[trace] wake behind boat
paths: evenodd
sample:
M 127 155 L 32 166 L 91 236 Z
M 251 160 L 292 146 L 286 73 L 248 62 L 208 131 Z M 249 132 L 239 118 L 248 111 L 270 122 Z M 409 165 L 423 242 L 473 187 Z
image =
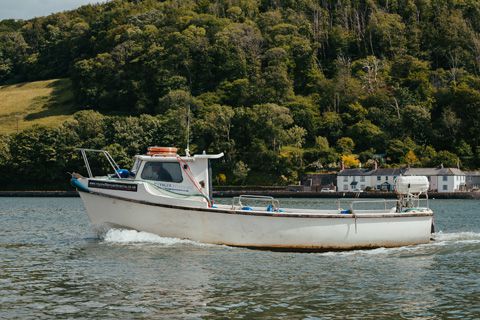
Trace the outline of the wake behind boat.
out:
M 206 243 L 265 249 L 311 251 L 390 247 L 429 243 L 434 214 L 428 207 L 428 198 L 419 199 L 428 189 L 427 177 L 397 177 L 396 188 L 399 196 L 398 200 L 352 201 L 347 208 L 321 209 L 282 208 L 275 198 L 244 195 L 234 198 L 231 205 L 213 203 L 212 192 L 211 160 L 222 158 L 223 153 L 213 155 L 203 154 L 179 156 L 176 148 L 164 147 L 149 147 L 147 155 L 136 155 L 132 170 L 121 169 L 106 150 L 80 149 L 88 174 L 88 178 L 73 173 L 71 183 L 77 188 L 85 206 L 92 225 L 110 228 L 120 227 L 150 232 L 165 237 L 185 239 Z M 88 157 L 91 152 L 104 154 L 115 174 L 107 176 L 93 176 Z M 381 209 L 356 209 L 365 204 L 381 205 Z M 419 205 L 424 199 L 427 203 L 426 208 Z

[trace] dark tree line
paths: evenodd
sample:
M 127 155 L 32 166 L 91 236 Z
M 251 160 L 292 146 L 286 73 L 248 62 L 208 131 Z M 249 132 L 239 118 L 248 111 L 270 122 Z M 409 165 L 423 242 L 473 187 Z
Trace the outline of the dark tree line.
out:
M 37 128 L 5 138 L 0 147 L 0 165 L 11 165 L 22 146 L 22 134 L 47 138 L 53 129 L 52 140 L 45 141 L 57 155 L 78 144 L 123 150 L 123 158 L 144 150 L 148 144 L 164 144 L 185 145 L 186 110 L 190 107 L 194 120 L 192 142 L 195 148 L 211 152 L 226 151 L 228 155 L 220 170 L 226 173 L 228 181 L 242 181 L 274 183 L 295 181 L 301 172 L 336 166 L 342 157 L 354 166 L 356 158 L 368 166 L 375 157 L 387 165 L 440 165 L 472 168 L 480 166 L 480 2 L 471 0 L 415 0 L 333 1 L 250 0 L 192 1 L 116 0 L 100 5 L 90 5 L 71 11 L 25 21 L 0 21 L 0 84 L 60 77 L 71 77 L 77 104 L 83 109 L 92 109 L 105 114 L 130 115 L 126 119 L 81 112 L 77 130 L 94 124 L 83 118 L 87 114 L 101 118 L 99 134 L 90 140 L 75 140 L 64 129 L 68 124 L 56 129 Z M 61 166 L 69 161 L 50 156 L 47 149 L 33 149 L 41 154 L 37 168 Z

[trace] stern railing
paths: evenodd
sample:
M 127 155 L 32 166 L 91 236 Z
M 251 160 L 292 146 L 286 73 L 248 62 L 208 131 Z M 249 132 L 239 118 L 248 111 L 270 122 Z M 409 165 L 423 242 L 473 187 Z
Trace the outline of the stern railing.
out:
M 244 207 L 244 203 L 242 203 L 242 200 L 260 201 L 270 203 L 271 206 L 273 211 L 279 211 L 280 206 L 278 200 L 270 196 L 247 195 L 246 195 L 240 195 L 240 196 L 232 198 L 232 210 L 234 210 L 236 206 L 239 206 L 240 208 Z

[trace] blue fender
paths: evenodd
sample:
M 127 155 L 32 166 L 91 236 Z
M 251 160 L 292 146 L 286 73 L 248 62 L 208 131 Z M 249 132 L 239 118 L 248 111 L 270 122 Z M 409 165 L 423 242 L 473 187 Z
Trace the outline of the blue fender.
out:
M 74 177 L 72 177 L 70 181 L 71 185 L 79 191 L 87 192 L 91 192 L 90 191 L 88 188 L 78 181 L 78 179 Z

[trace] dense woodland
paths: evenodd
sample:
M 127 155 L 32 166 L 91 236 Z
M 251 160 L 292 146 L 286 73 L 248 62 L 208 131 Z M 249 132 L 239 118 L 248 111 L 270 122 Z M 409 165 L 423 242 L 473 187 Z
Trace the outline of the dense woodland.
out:
M 195 0 L 114 0 L 105 4 L 84 6 L 76 10 L 25 21 L 4 20 L 0 22 L 0 84 L 55 78 L 71 78 L 79 111 L 73 119 L 57 128 L 36 127 L 0 139 L 0 166 L 6 177 L 13 172 L 38 183 L 66 180 L 65 171 L 77 170 L 81 163 L 73 147 L 107 148 L 125 167 L 131 155 L 145 152 L 147 145 L 173 145 L 185 148 L 187 115 L 191 109 L 191 150 L 199 152 L 226 152 L 226 157 L 217 167 L 217 183 L 293 183 L 304 172 L 335 168 L 343 158 L 344 164 L 370 166 L 375 158 L 384 166 L 455 166 L 475 168 L 480 166 L 480 2 L 475 0 Z

